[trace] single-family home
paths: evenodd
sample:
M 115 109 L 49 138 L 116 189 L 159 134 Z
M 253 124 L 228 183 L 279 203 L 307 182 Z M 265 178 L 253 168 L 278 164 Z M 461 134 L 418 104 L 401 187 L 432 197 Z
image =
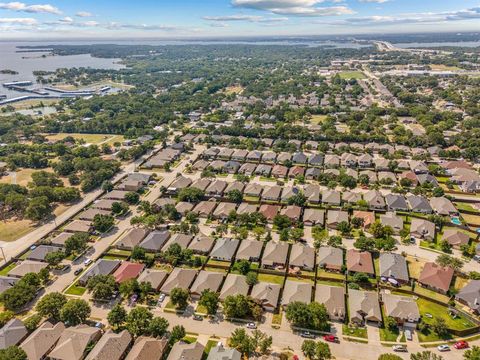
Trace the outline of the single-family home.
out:
M 344 264 L 343 259 L 343 249 L 330 246 L 323 246 L 318 249 L 318 254 L 317 263 L 319 267 L 326 270 L 331 271 L 341 272 Z
M 212 237 L 201 234 L 197 234 L 193 239 L 188 246 L 188 249 L 192 250 L 194 254 L 198 254 L 205 255 L 209 254 L 213 246 L 215 241 Z
M 383 281 L 389 281 L 395 285 L 408 283 L 409 279 L 408 271 L 407 267 L 407 263 L 405 259 L 401 254 L 393 253 L 387 252 L 389 253 L 381 253 L 379 259 L 379 264 L 380 276 Z
M 454 273 L 453 269 L 449 267 L 443 267 L 436 263 L 432 262 L 429 262 L 425 264 L 423 269 L 419 277 L 418 282 L 422 285 L 435 291 L 445 294 L 448 292 Z
M 266 218 L 268 222 L 272 222 L 275 217 L 278 213 L 280 209 L 280 206 L 276 205 L 268 204 L 262 204 L 259 209 L 259 213 L 260 213 Z
M 175 288 L 180 288 L 188 290 L 194 279 L 197 273 L 197 271 L 193 269 L 180 268 L 176 267 L 170 274 L 167 279 L 164 283 L 161 288 L 161 292 L 168 295 Z
M 280 285 L 271 283 L 263 282 L 259 282 L 253 286 L 251 293 L 251 297 L 260 303 L 264 310 L 269 311 L 273 311 L 277 308 L 281 287 Z
M 263 253 L 262 260 L 262 267 L 267 268 L 278 268 L 276 267 L 284 268 L 286 264 L 287 257 L 289 245 L 284 242 L 279 242 L 269 241 L 266 245 Z
M 446 216 L 456 215 L 458 214 L 458 210 L 456 208 L 450 200 L 444 197 L 432 197 L 430 200 L 430 205 L 434 212 L 439 215 Z
M 157 252 L 161 250 L 164 245 L 170 237 L 170 231 L 162 230 L 164 231 L 152 231 L 140 242 L 138 246 L 148 252 Z
M 121 360 L 124 356 L 132 341 L 132 337 L 128 331 L 124 330 L 116 334 L 113 330 L 109 329 L 105 333 L 91 351 L 85 359 L 86 360 L 102 360 L 106 359 L 113 360 Z
M 263 243 L 264 242 L 250 239 L 243 239 L 240 243 L 238 250 L 235 256 L 236 260 L 246 260 L 250 262 L 259 262 L 261 253 L 263 247 Z
M 345 288 L 341 286 L 333 286 L 318 284 L 315 291 L 315 301 L 321 304 L 324 304 L 327 310 L 327 312 L 331 321 L 338 321 L 343 322 L 345 318 L 346 314 L 345 297 Z
M 119 267 L 115 271 L 112 275 L 117 283 L 121 283 L 132 279 L 136 279 L 144 269 L 146 265 L 139 263 L 135 263 L 127 261 L 123 261 Z
M 363 195 L 364 200 L 367 201 L 368 205 L 370 209 L 379 210 L 383 210 L 385 207 L 385 201 L 382 194 L 377 190 L 371 190 L 369 191 Z
M 150 283 L 154 291 L 159 291 L 159 290 L 161 286 L 168 276 L 168 272 L 161 270 L 149 269 L 145 269 L 139 276 L 137 280 L 139 284 L 140 283 L 145 282 Z
M 400 327 L 406 323 L 417 323 L 420 319 L 420 314 L 417 303 L 412 297 L 402 296 L 392 294 L 383 292 L 381 296 L 385 311 L 384 315 L 388 317 L 394 318 Z
M 311 283 L 298 281 L 294 280 L 289 280 L 288 277 L 285 283 L 282 295 L 281 305 L 285 307 L 293 302 L 300 302 L 308 304 L 312 301 L 312 292 L 313 288 Z
M 382 322 L 382 316 L 377 293 L 375 292 L 370 292 L 352 289 L 348 289 L 348 301 L 349 307 L 350 321 L 359 325 L 362 325 L 367 322 L 374 322 L 378 324 Z
M 339 191 L 333 190 L 326 190 L 322 192 L 322 203 L 331 205 L 335 206 L 339 206 L 341 203 L 341 194 Z
M 395 234 L 399 234 L 400 232 L 403 228 L 403 221 L 402 217 L 396 215 L 392 212 L 388 212 L 380 215 L 380 223 L 384 226 L 390 226 L 394 232 Z
M 54 325 L 48 321 L 43 322 L 26 340 L 21 343 L 20 348 L 26 353 L 28 360 L 33 360 L 44 359 L 46 355 L 55 345 L 65 329 L 65 325 L 61 322 L 59 322 Z
M 219 238 L 215 243 L 214 247 L 210 253 L 210 257 L 215 260 L 222 261 L 230 262 L 234 256 L 237 248 L 240 242 L 238 239 L 226 238 Z
M 249 286 L 246 281 L 246 277 L 242 275 L 239 275 L 231 273 L 227 275 L 227 276 L 222 287 L 219 298 L 223 301 L 228 296 L 241 294 L 246 296 L 249 290 Z
M 139 245 L 145 237 L 149 234 L 149 230 L 144 228 L 131 228 L 114 244 L 118 249 L 131 250 L 135 247 Z
M 166 360 L 178 360 L 182 359 L 189 360 L 200 360 L 202 359 L 205 347 L 198 342 L 189 343 L 181 341 L 177 341 L 173 346 Z
M 196 299 L 200 298 L 202 292 L 207 289 L 217 293 L 223 280 L 224 276 L 222 273 L 209 271 L 201 270 L 192 285 L 190 291 L 192 298 Z
M 427 220 L 418 218 L 411 218 L 410 235 L 422 239 L 433 240 L 435 237 L 435 224 Z
M 462 288 L 455 297 L 456 300 L 463 304 L 467 306 L 477 315 L 480 311 L 480 280 L 470 280 L 467 285 Z
M 78 280 L 78 284 L 81 286 L 86 286 L 90 278 L 97 275 L 108 275 L 114 272 L 120 265 L 121 261 L 119 260 L 98 259 L 87 271 L 83 273 L 81 277 Z
M 346 268 L 349 273 L 364 273 L 370 276 L 374 276 L 375 275 L 372 257 L 371 253 L 367 251 L 361 251 L 354 249 L 349 249 L 346 253 Z
M 469 243 L 470 239 L 469 235 L 457 229 L 453 228 L 449 228 L 444 230 L 442 238 L 443 241 L 447 241 L 451 246 L 457 249 L 460 249 L 462 245 L 466 245 Z
M 410 210 L 403 195 L 395 194 L 390 193 L 385 196 L 385 200 L 387 205 L 387 209 L 390 211 L 406 211 Z
M 428 200 L 424 197 L 423 196 L 409 195 L 406 199 L 411 211 L 416 212 L 428 214 L 432 213 L 432 209 L 430 205 Z
M 343 222 L 347 222 L 347 224 L 349 220 L 348 216 L 348 212 L 344 211 L 336 210 L 328 210 L 327 213 L 327 217 L 326 224 L 328 228 L 336 229 L 339 223 Z
M 89 345 L 96 342 L 100 338 L 102 334 L 100 329 L 96 327 L 92 327 L 84 324 L 73 326 L 65 329 L 62 333 L 55 347 L 48 355 L 49 358 L 53 360 L 77 360 L 84 359 L 86 351 Z
M 308 271 L 312 271 L 314 269 L 315 257 L 315 252 L 314 248 L 310 247 L 309 245 L 305 245 L 301 243 L 296 243 L 292 245 L 290 253 L 289 266 L 292 269 L 298 268 L 302 270 Z
M 303 217 L 303 221 L 305 225 L 313 226 L 315 225 L 319 225 L 323 226 L 325 218 L 325 211 L 321 209 L 311 208 L 306 208 L 304 211 Z
M 0 330 L 0 349 L 5 349 L 11 346 L 15 346 L 19 343 L 27 336 L 28 332 L 24 324 L 21 320 L 17 318 L 13 318 L 5 323 L 5 324 Z
M 208 218 L 213 212 L 217 204 L 215 201 L 201 201 L 196 205 L 192 211 L 192 212 L 196 213 L 200 217 L 204 218 Z
M 141 336 L 136 339 L 134 344 L 125 359 L 126 360 L 161 360 L 164 352 L 167 347 L 168 341 L 166 338 L 159 339 L 143 336 Z

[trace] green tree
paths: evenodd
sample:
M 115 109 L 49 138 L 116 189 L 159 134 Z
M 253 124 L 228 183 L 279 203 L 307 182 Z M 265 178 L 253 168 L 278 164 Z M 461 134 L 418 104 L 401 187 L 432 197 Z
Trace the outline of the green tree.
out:
M 139 200 L 139 194 L 135 192 L 127 192 L 125 195 L 125 200 L 127 203 L 132 205 L 137 203 Z
M 240 274 L 245 275 L 249 273 L 251 265 L 251 263 L 247 260 L 241 259 L 243 260 L 239 260 L 236 264 L 236 267 L 240 273 Z
M 66 296 L 58 292 L 53 292 L 46 295 L 41 299 L 39 301 L 36 306 L 36 310 L 41 316 L 51 318 L 56 321 L 60 320 L 60 312 L 62 308 L 67 302 Z
M 87 283 L 87 288 L 92 294 L 93 300 L 107 300 L 111 299 L 111 298 L 114 293 L 116 289 L 116 283 L 115 278 L 111 275 L 97 275 L 90 278 Z
M 337 225 L 337 229 L 342 235 L 346 236 L 350 235 L 351 229 L 351 228 L 350 224 L 346 221 L 342 221 Z
M 184 327 L 181 325 L 175 325 L 172 329 L 171 333 L 170 334 L 170 340 L 171 344 L 172 344 L 182 339 L 186 336 L 186 332 Z
M 81 299 L 71 299 L 61 308 L 60 313 L 60 319 L 65 322 L 72 326 L 78 325 L 84 323 L 91 314 L 91 309 L 89 305 L 85 300 Z
M 57 266 L 65 258 L 65 254 L 63 251 L 60 250 L 56 251 L 50 252 L 45 255 L 45 260 L 49 265 L 53 266 Z
M 242 202 L 243 198 L 243 194 L 240 190 L 236 189 L 233 189 L 227 193 L 227 197 L 231 202 L 238 203 Z
M 27 355 L 25 351 L 21 348 L 17 346 L 13 345 L 8 347 L 4 349 L 0 349 L 0 360 L 28 360 Z
M 188 290 L 181 288 L 173 288 L 170 294 L 170 300 L 174 306 L 178 309 L 184 309 L 187 307 L 189 298 L 189 294 Z
M 304 304 L 306 303 L 296 301 L 289 304 L 286 309 L 286 317 L 289 322 L 294 326 L 313 329 L 318 330 L 323 330 L 327 328 L 328 322 L 328 314 L 326 309 L 324 305 L 316 302 L 313 302 L 309 304 Z
M 150 322 L 148 329 L 149 335 L 153 337 L 162 337 L 166 334 L 169 324 L 169 323 L 165 318 L 161 317 L 154 317 Z
M 109 230 L 113 227 L 114 223 L 114 217 L 110 215 L 96 214 L 94 217 L 93 222 L 93 226 L 95 230 L 101 233 L 103 233 Z
M 314 340 L 304 340 L 302 344 L 301 349 L 305 357 L 309 358 L 310 359 L 314 359 L 316 352 L 316 344 Z
M 42 316 L 38 314 L 34 314 L 25 320 L 24 321 L 24 325 L 29 332 L 36 330 L 39 324 L 42 319 Z
M 332 356 L 330 348 L 328 344 L 323 342 L 317 342 L 316 346 L 315 355 L 316 359 L 319 360 L 328 360 L 332 359 Z
M 421 352 L 413 353 L 410 355 L 410 359 L 413 360 L 443 360 L 443 357 L 434 353 L 433 353 L 430 351 L 423 351 Z
M 219 305 L 219 294 L 209 289 L 206 289 L 202 291 L 199 301 L 199 305 L 200 305 L 206 308 L 207 310 L 208 315 L 215 315 L 217 312 Z
M 379 355 L 378 360 L 401 360 L 403 359 L 399 356 L 395 354 L 387 353 Z
M 229 339 L 229 345 L 248 357 L 254 350 L 252 340 L 243 328 L 236 328 L 232 333 Z
M 51 201 L 45 196 L 39 196 L 31 199 L 28 206 L 25 211 L 25 218 L 35 221 L 39 221 L 44 219 L 51 215 L 53 210 L 51 205 Z
M 257 273 L 252 271 L 252 272 L 247 273 L 246 277 L 246 281 L 249 286 L 253 286 L 253 285 L 257 284 L 258 280 L 258 276 Z
M 135 279 L 130 279 L 123 282 L 119 285 L 119 291 L 122 295 L 124 298 L 128 298 L 138 291 L 139 285 L 137 280 Z
M 474 345 L 469 349 L 468 349 L 464 352 L 463 356 L 465 360 L 479 360 L 480 358 L 480 347 L 475 345 Z
M 197 188 L 193 187 L 189 187 L 181 190 L 180 191 L 178 195 L 178 200 L 181 201 L 185 201 L 195 203 L 199 202 L 204 196 L 205 195 L 203 191 Z
M 135 337 L 143 335 L 148 334 L 149 328 L 150 323 L 154 315 L 147 309 L 143 307 L 134 307 L 127 316 L 126 321 L 126 327 L 129 332 Z
M 132 251 L 131 256 L 132 259 L 135 260 L 144 260 L 145 258 L 146 253 L 145 249 L 139 246 L 135 246 Z
M 443 337 L 447 336 L 449 332 L 448 328 L 444 319 L 439 317 L 435 317 L 434 320 L 431 325 L 432 330 L 438 335 L 443 338 Z
M 225 298 L 223 305 L 223 309 L 224 313 L 227 318 L 243 318 L 247 317 L 250 313 L 251 307 L 250 309 L 249 299 L 245 296 L 241 294 L 236 295 L 230 295 Z
M 109 324 L 112 328 L 117 329 L 121 326 L 126 322 L 127 314 L 127 313 L 124 307 L 117 303 L 114 306 L 110 311 L 107 316 L 107 320 Z

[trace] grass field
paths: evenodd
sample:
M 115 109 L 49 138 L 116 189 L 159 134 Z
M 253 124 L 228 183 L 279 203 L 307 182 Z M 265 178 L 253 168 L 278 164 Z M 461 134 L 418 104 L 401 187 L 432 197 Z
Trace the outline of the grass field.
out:
M 433 323 L 434 318 L 430 318 L 424 315 L 427 313 L 431 314 L 434 317 L 439 317 L 444 319 L 448 328 L 456 330 L 461 330 L 469 328 L 475 326 L 472 322 L 462 316 L 458 316 L 454 318 L 450 315 L 446 306 L 443 306 L 421 298 L 416 301 L 423 320 L 426 323 Z
M 38 107 L 42 104 L 45 106 L 49 106 L 58 103 L 60 99 L 30 99 L 32 100 L 21 101 L 16 103 L 8 104 L 9 105 L 13 107 L 17 110 L 23 110 Z M 1 105 L 0 108 L 2 107 Z
M 343 335 L 361 338 L 368 339 L 367 330 L 365 327 L 351 327 L 343 323 L 342 327 L 342 331 Z
M 0 276 L 6 276 L 14 267 L 15 269 L 16 263 L 11 263 L 11 264 L 4 268 L 0 271 Z
M 456 66 L 451 66 L 440 64 L 431 64 L 430 66 L 432 70 L 439 71 L 455 71 L 462 70 L 462 69 Z
M 391 331 L 387 328 L 380 328 L 380 340 L 382 341 L 391 342 L 395 342 L 397 339 L 399 335 L 399 331 L 397 328 L 395 331 Z
M 233 93 L 240 94 L 244 91 L 242 90 L 244 90 L 242 86 L 238 85 L 236 86 L 230 86 L 226 87 L 224 91 L 223 92 L 228 95 L 235 94 Z
M 344 71 L 339 73 L 340 78 L 345 79 L 364 79 L 365 77 L 365 75 L 360 71 Z
M 77 286 L 76 283 L 72 285 L 65 291 L 65 294 L 70 295 L 82 296 L 86 291 L 87 290 L 85 287 Z
M 423 269 L 425 262 L 421 260 L 416 260 L 411 256 L 407 256 L 406 260 L 407 260 L 408 269 L 410 277 L 415 279 L 419 279 L 420 274 Z
M 324 122 L 327 118 L 327 115 L 312 115 L 311 123 L 314 124 L 320 124 Z
M 284 279 L 284 278 L 285 277 L 276 275 L 268 274 L 259 274 L 258 277 L 258 281 L 261 282 L 273 283 L 276 284 L 283 285 Z
M 120 142 L 124 141 L 124 137 L 122 135 L 100 134 L 93 134 L 71 133 L 59 133 L 57 134 L 50 134 L 46 135 L 46 138 L 51 141 L 56 141 L 61 140 L 68 136 L 70 136 L 76 139 L 82 139 L 88 144 L 93 144 L 97 145 L 101 144 L 106 143 L 111 145 L 116 142 Z

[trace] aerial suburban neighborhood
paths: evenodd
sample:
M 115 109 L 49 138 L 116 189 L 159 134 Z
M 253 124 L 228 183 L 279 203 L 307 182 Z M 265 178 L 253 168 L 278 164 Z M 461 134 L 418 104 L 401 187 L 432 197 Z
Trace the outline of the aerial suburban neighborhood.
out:
M 478 33 L 386 34 L 361 34 L 353 36 L 228 42 L 156 43 L 56 43 L 0 45 L 13 60 L 0 65 L 0 269 L 0 360 L 135 360 L 345 359 L 480 360 L 480 49 Z M 273 17 L 202 17 L 203 21 L 228 29 L 230 22 L 271 25 L 289 20 L 277 16 L 311 10 L 305 18 L 324 10 L 307 2 L 283 1 L 276 9 L 269 1 L 233 0 L 231 6 L 257 12 L 266 6 Z M 0 3 L 1 11 L 62 14 L 50 5 Z M 63 26 L 119 28 L 122 24 L 78 23 L 76 18 L 61 19 Z M 54 63 L 64 58 L 74 64 L 43 69 L 42 61 Z M 124 29 L 143 31 L 148 25 L 123 25 Z M 14 65 L 33 62 L 27 74 Z M 359 1 L 387 7 L 391 1 Z M 349 0 L 334 7 L 337 13 L 348 6 Z

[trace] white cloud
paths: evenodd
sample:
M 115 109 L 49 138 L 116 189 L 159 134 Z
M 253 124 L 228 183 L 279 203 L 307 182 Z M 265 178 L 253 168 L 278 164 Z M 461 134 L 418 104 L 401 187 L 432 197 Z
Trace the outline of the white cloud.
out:
M 268 11 L 272 13 L 284 15 L 307 16 L 336 16 L 354 14 L 353 10 L 346 6 L 317 7 L 316 5 L 324 2 L 324 0 L 232 0 L 232 5 L 236 7 L 240 7 L 258 10 Z
M 40 13 L 61 14 L 61 11 L 57 8 L 49 4 L 40 4 L 28 5 L 24 3 L 20 2 L 11 2 L 7 3 L 0 3 L 0 9 L 15 11 L 33 13 Z
M 36 19 L 30 18 L 0 18 L 0 24 L 8 24 L 27 25 L 35 25 L 38 23 Z
M 208 21 L 217 22 L 226 22 L 243 21 L 259 23 L 264 23 L 281 22 L 288 21 L 288 17 L 272 17 L 268 18 L 261 16 L 246 15 L 240 14 L 235 15 L 217 16 L 204 16 L 203 19 Z
M 384 3 L 390 1 L 388 0 L 359 0 L 360 2 L 365 3 Z
M 92 17 L 93 15 L 92 13 L 85 11 L 81 11 L 74 14 L 78 17 Z

